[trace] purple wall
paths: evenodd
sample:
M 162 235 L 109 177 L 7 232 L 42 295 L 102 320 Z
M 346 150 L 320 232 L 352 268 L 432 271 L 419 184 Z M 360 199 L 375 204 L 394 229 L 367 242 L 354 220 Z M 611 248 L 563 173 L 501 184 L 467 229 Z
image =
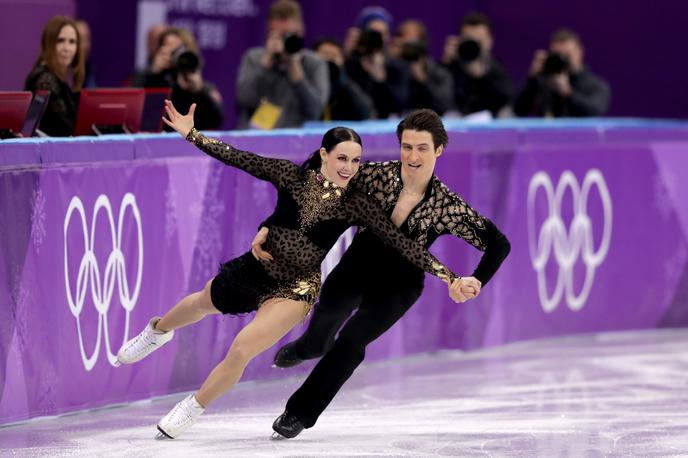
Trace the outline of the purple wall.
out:
M 429 25 L 433 54 L 439 57 L 445 36 L 455 32 L 461 16 L 470 9 L 480 9 L 492 17 L 496 33 L 495 54 L 504 62 L 519 86 L 525 77 L 534 49 L 546 46 L 550 33 L 557 27 L 566 26 L 579 30 L 586 46 L 588 62 L 592 69 L 610 82 L 613 91 L 610 116 L 688 117 L 688 91 L 683 90 L 682 79 L 674 76 L 685 74 L 688 65 L 680 56 L 679 44 L 688 43 L 688 33 L 683 23 L 688 14 L 688 3 L 678 0 L 656 2 L 611 0 L 604 2 L 589 0 L 573 2 L 553 2 L 546 0 L 529 0 L 525 2 L 434 0 L 429 8 L 419 8 L 417 2 L 384 0 L 376 2 L 354 0 L 347 2 L 345 10 L 333 15 L 333 3 L 314 0 L 303 0 L 308 42 L 323 34 L 342 37 L 362 6 L 375 3 L 388 7 L 398 22 L 409 17 L 418 17 Z M 227 128 L 234 126 L 234 83 L 242 50 L 263 43 L 264 20 L 269 0 L 250 0 L 240 2 L 168 2 L 171 8 L 178 7 L 170 16 L 171 20 L 218 21 L 225 23 L 227 46 L 222 50 L 205 50 L 207 61 L 206 77 L 217 84 L 223 93 L 228 114 Z M 96 2 L 76 1 L 77 14 L 92 23 L 96 54 L 94 58 L 100 85 L 119 86 L 134 67 L 136 16 L 137 1 Z M 48 11 L 63 3 L 65 12 L 73 8 L 71 1 L 51 2 L 49 6 L 39 1 L 41 14 L 26 17 L 19 14 L 28 10 L 24 2 L 0 0 L 4 13 L 0 29 L 5 42 L 19 42 L 19 57 L 0 50 L 3 62 L 22 60 L 0 76 L 0 89 L 18 89 L 36 52 L 40 27 Z M 240 14 L 223 16 L 180 12 L 181 5 L 231 5 L 254 6 L 257 14 L 247 16 Z

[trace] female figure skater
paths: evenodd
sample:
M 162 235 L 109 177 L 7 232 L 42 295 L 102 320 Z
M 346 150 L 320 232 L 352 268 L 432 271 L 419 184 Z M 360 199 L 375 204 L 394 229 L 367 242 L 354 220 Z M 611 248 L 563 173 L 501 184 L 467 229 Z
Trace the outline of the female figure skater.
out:
M 364 225 L 397 250 L 412 263 L 449 283 L 449 294 L 454 300 L 459 294 L 457 277 L 418 243 L 408 239 L 390 222 L 378 204 L 366 195 L 346 185 L 358 169 L 361 156 L 361 139 L 353 130 L 341 127 L 331 129 L 324 135 L 321 147 L 301 167 L 287 160 L 266 158 L 236 149 L 220 141 L 206 137 L 193 128 L 194 103 L 184 117 L 166 100 L 167 124 L 207 154 L 231 166 L 239 168 L 260 179 L 269 181 L 278 188 L 278 199 L 267 244 L 274 258 L 272 262 L 259 261 L 249 252 L 224 264 L 215 278 L 207 283 L 204 289 L 184 298 L 161 318 L 155 316 L 140 334 L 124 344 L 118 353 L 119 363 L 129 364 L 139 361 L 170 340 L 175 329 L 194 323 L 211 314 L 236 314 L 257 311 L 253 320 L 238 333 L 224 359 L 215 367 L 197 392 L 181 401 L 158 423 L 159 437 L 176 438 L 192 425 L 210 403 L 237 383 L 250 360 L 271 347 L 309 312 L 319 293 L 321 262 L 341 234 L 351 225 Z

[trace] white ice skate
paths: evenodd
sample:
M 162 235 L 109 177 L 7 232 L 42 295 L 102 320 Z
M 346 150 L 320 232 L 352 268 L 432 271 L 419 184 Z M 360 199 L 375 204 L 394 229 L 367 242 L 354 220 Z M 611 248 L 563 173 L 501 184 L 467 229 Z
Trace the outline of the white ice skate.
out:
M 153 326 L 161 317 L 154 317 L 140 334 L 126 342 L 120 349 L 117 355 L 117 362 L 123 364 L 131 364 L 141 360 L 168 342 L 173 338 L 174 331 L 163 332 L 154 330 Z
M 193 425 L 205 409 L 200 405 L 193 395 L 190 395 L 175 405 L 175 406 L 166 416 L 161 419 L 157 426 L 159 432 L 156 436 L 156 439 L 176 439 L 185 431 Z

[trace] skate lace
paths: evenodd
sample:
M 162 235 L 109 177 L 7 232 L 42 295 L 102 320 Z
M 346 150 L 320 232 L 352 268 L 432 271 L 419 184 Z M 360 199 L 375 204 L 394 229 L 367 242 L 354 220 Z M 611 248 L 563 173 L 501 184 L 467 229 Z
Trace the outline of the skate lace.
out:
M 155 337 L 153 334 L 146 331 L 146 332 L 139 334 L 132 343 L 132 347 L 134 347 L 136 353 L 140 353 L 147 350 L 149 348 L 156 345 Z
M 170 417 L 173 423 L 177 426 L 188 422 L 194 419 L 194 415 L 193 408 L 187 404 L 187 400 L 186 399 L 176 405 Z

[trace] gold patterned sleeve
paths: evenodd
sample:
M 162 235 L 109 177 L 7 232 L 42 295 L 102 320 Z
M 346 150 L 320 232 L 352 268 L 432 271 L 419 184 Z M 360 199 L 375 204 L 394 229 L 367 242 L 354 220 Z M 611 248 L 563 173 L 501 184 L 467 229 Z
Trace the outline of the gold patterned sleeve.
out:
M 448 283 L 459 277 L 438 260 L 420 243 L 407 237 L 392 223 L 378 203 L 370 197 L 359 192 L 353 192 L 347 200 L 348 211 L 351 224 L 362 225 L 373 231 L 382 241 L 396 249 L 403 256 L 416 266 Z
M 463 239 L 484 253 L 471 276 L 481 281 L 483 287 L 487 284 L 497 271 L 510 252 L 511 246 L 508 239 L 491 220 L 481 215 L 459 196 L 444 189 L 449 204 L 442 207 L 442 221 L 446 221 L 446 232 Z
M 268 181 L 279 187 L 283 187 L 288 183 L 298 179 L 299 175 L 299 167 L 291 161 L 264 157 L 253 153 L 237 149 L 230 145 L 219 140 L 207 137 L 193 127 L 185 139 L 210 156 L 228 165 L 242 170 L 259 179 Z

